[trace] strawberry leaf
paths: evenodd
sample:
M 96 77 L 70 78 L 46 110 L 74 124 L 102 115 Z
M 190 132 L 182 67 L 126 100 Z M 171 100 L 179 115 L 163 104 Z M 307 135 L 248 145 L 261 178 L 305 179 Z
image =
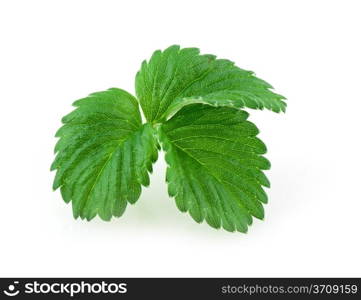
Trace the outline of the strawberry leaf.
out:
M 166 176 L 169 195 L 175 198 L 177 207 L 183 212 L 188 212 L 196 222 L 206 221 L 212 227 L 233 231 L 246 232 L 252 223 L 253 218 L 264 219 L 263 205 L 268 201 L 264 188 L 271 186 L 263 171 L 270 168 L 270 162 L 262 155 L 266 153 L 266 147 L 257 136 L 259 132 L 256 126 L 248 120 L 248 113 L 242 108 L 267 109 L 277 112 L 286 111 L 285 97 L 272 92 L 272 86 L 255 76 L 253 72 L 241 69 L 229 60 L 217 59 L 215 55 L 201 54 L 197 48 L 181 48 L 175 45 L 163 51 L 156 50 L 149 61 L 144 61 L 136 76 L 135 85 L 137 98 L 123 90 L 115 88 L 92 94 L 73 103 L 76 109 L 62 119 L 63 125 L 55 135 L 60 138 L 55 148 L 56 157 L 51 167 L 56 173 L 53 185 L 54 190 L 59 189 L 65 202 L 72 203 L 74 217 L 90 220 L 97 215 L 104 220 L 122 216 L 128 203 L 134 204 L 141 195 L 141 186 L 148 186 L 152 165 L 157 159 L 160 143 L 165 153 L 165 158 L 168 165 Z M 139 103 L 147 122 L 142 123 Z
M 161 143 L 166 154 L 165 158 L 168 164 L 166 179 L 167 179 L 169 195 L 175 197 L 177 207 L 183 212 L 188 211 L 196 222 L 206 221 L 209 225 L 215 228 L 222 227 L 229 231 L 247 232 L 247 228 L 252 222 L 252 216 L 263 220 L 264 214 L 262 203 L 267 203 L 267 197 L 262 186 L 269 187 L 269 182 L 262 171 L 270 168 L 270 162 L 261 155 L 266 152 L 266 148 L 262 141 L 257 138 L 258 130 L 255 125 L 247 120 L 248 112 L 225 107 L 218 108 L 200 104 L 193 104 L 183 108 L 168 121 L 158 128 Z
M 142 125 L 137 101 L 131 94 L 119 89 L 111 89 L 107 91 L 92 94 L 88 97 L 74 102 L 75 110 L 63 118 L 64 125 L 58 130 L 56 136 L 60 138 L 55 149 L 57 153 L 56 159 L 52 165 L 52 169 L 57 171 L 53 186 L 54 190 L 60 187 L 64 202 L 72 202 L 74 218 L 80 217 L 89 220 L 93 218 L 98 214 L 103 220 L 110 220 L 112 216 L 121 216 L 126 208 L 127 203 L 135 203 L 141 194 L 141 185 L 149 185 L 148 171 L 152 171 L 152 164 L 157 158 L 157 145 L 152 127 L 148 124 Z
M 200 55 L 198 48 L 184 48 L 174 45 L 163 51 L 156 50 L 149 61 L 144 61 L 136 77 L 136 92 L 146 118 L 150 122 L 161 122 L 168 118 L 183 106 L 192 103 L 203 103 L 215 106 L 223 106 L 239 108 L 269 109 L 275 112 L 285 111 L 286 105 L 284 97 L 271 91 L 272 86 L 266 82 L 256 77 L 253 72 L 244 70 L 235 66 L 233 62 L 225 59 L 218 59 L 213 55 Z

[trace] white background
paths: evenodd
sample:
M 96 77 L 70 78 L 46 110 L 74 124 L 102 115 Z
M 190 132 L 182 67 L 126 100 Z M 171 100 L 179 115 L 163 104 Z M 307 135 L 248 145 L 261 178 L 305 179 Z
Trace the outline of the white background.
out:
M 143 1 L 0 1 L 0 122 L 1 140 L 0 171 L 1 177 L 0 200 L 0 276 L 361 276 L 360 250 L 361 179 L 360 175 L 361 53 L 360 35 L 361 23 L 359 1 Z M 272 169 L 267 172 L 272 184 L 264 221 L 255 221 L 248 234 L 230 233 L 197 224 L 187 215 L 179 212 L 174 203 L 167 195 L 164 181 L 165 165 L 161 155 L 151 178 L 151 187 L 145 190 L 136 205 L 129 206 L 123 217 L 110 222 L 73 220 L 70 206 L 63 202 L 58 191 L 53 193 L 51 187 L 54 174 L 48 171 L 53 158 L 54 137 L 62 116 L 70 111 L 72 102 L 93 92 L 117 86 L 134 93 L 134 77 L 143 59 L 148 58 L 155 49 L 162 49 L 173 44 L 199 47 L 203 53 L 210 53 L 235 61 L 240 67 L 254 71 L 288 98 L 288 109 L 286 115 L 263 111 L 251 111 L 251 118 L 261 130 L 261 137 L 268 146 Z

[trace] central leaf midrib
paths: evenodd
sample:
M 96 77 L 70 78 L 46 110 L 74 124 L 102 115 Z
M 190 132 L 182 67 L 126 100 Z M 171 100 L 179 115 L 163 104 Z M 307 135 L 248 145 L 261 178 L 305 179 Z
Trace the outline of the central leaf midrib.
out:
M 219 183 L 223 183 L 224 181 L 216 176 L 216 174 L 215 176 L 208 167 L 197 159 L 197 158 L 192 155 L 187 151 L 179 146 L 171 140 L 169 140 L 171 144 L 184 153 L 189 157 L 198 163 L 202 168 L 206 170 L 208 174 L 215 178 Z

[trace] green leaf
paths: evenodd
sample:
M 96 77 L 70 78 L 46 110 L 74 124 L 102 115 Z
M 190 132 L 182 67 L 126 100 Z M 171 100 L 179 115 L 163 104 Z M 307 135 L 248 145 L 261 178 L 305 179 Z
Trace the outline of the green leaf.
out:
M 247 228 L 252 222 L 252 216 L 263 220 L 264 214 L 262 203 L 267 203 L 267 196 L 262 187 L 269 187 L 269 182 L 262 171 L 271 168 L 268 160 L 261 155 L 266 152 L 266 148 L 262 141 L 257 138 L 258 130 L 255 125 L 247 120 L 248 113 L 244 111 L 225 107 L 215 107 L 199 104 L 192 104 L 184 107 L 165 123 L 158 126 L 158 132 L 168 166 L 166 177 L 169 195 L 175 197 L 177 207 L 183 212 L 188 211 L 196 222 L 206 221 L 209 225 L 215 228 L 222 227 L 229 231 L 247 232 Z
M 60 138 L 55 148 L 57 155 L 51 169 L 57 171 L 53 186 L 54 189 L 60 188 L 63 199 L 67 202 L 72 202 L 74 218 L 80 217 L 89 220 L 93 218 L 98 214 L 103 220 L 110 220 L 112 216 L 120 217 L 125 210 L 127 203 L 135 203 L 141 194 L 141 185 L 149 186 L 149 178 L 148 171 L 152 172 L 152 163 L 156 161 L 158 144 L 154 136 L 154 129 L 148 124 L 142 125 L 137 99 L 123 90 L 114 88 L 109 90 L 92 94 L 86 98 L 74 102 L 75 110 L 62 119 L 64 124 L 55 135 Z
M 266 82 L 254 76 L 253 72 L 238 68 L 233 62 L 223 59 L 218 59 L 213 55 L 200 55 L 197 48 L 181 48 L 175 45 L 170 47 L 163 51 L 156 50 L 149 61 L 144 61 L 136 77 L 136 92 L 145 116 L 149 122 L 161 122 L 167 119 L 183 106 L 192 103 L 204 103 L 216 106 L 223 106 L 239 108 L 269 109 L 275 112 L 285 111 L 286 105 L 284 97 L 271 91 L 272 86 Z
M 253 72 L 240 69 L 231 61 L 207 54 L 201 55 L 198 48 L 184 48 L 174 45 L 162 51 L 155 51 L 149 61 L 144 61 L 136 77 L 135 84 L 137 99 L 126 91 L 116 88 L 92 94 L 73 103 L 76 109 L 62 119 L 63 125 L 55 135 L 60 138 L 55 147 L 56 157 L 51 167 L 56 173 L 53 185 L 54 190 L 59 189 L 65 202 L 72 202 L 74 217 L 90 220 L 97 215 L 104 220 L 109 220 L 114 216 L 118 217 L 123 214 L 128 203 L 135 204 L 141 193 L 141 186 L 149 186 L 149 174 L 157 158 L 161 143 L 168 166 L 166 176 L 169 195 L 174 197 L 178 208 L 183 212 L 188 212 L 196 222 L 206 221 L 210 226 L 231 231 L 246 232 L 254 217 L 264 219 L 263 204 L 268 202 L 264 187 L 271 186 L 263 171 L 270 168 L 270 163 L 264 156 L 267 147 L 257 138 L 258 130 L 255 125 L 247 120 L 248 114 L 242 108 L 269 109 L 275 112 L 286 111 L 285 97 L 273 92 L 272 86 L 255 76 Z M 139 104 L 148 123 L 142 124 Z

